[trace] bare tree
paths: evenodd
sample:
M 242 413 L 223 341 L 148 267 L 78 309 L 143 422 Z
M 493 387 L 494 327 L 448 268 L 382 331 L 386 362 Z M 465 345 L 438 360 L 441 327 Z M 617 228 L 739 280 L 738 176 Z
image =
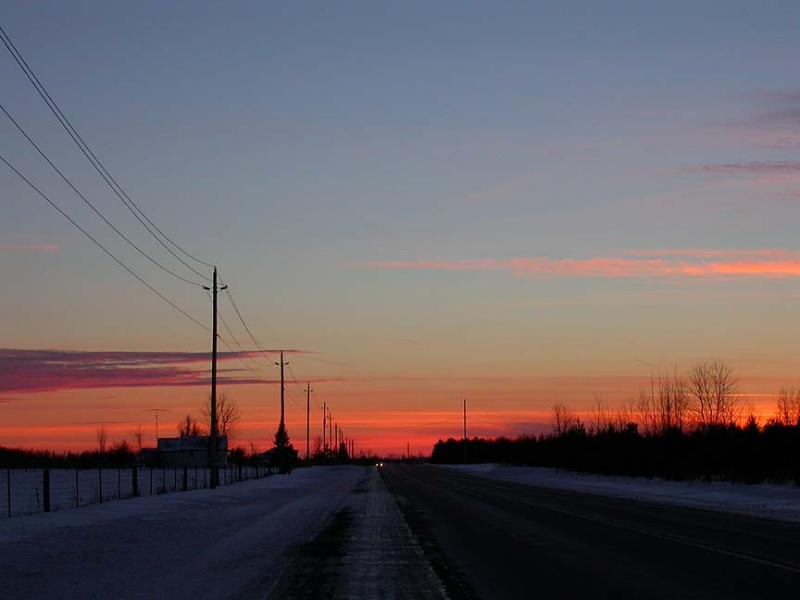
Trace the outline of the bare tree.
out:
M 697 426 L 704 428 L 734 423 L 740 418 L 741 404 L 738 394 L 738 383 L 731 368 L 723 362 L 717 361 L 709 361 L 696 364 L 688 373 L 688 391 L 694 401 L 693 410 Z
M 637 403 L 633 398 L 629 398 L 627 402 L 622 404 L 615 412 L 613 419 L 613 422 L 618 431 L 622 431 L 633 425 L 639 426 L 637 415 Z
M 217 402 L 217 424 L 219 434 L 228 437 L 229 441 L 236 438 L 238 431 L 238 427 L 241 421 L 241 415 L 238 403 L 224 392 L 219 395 Z M 210 432 L 210 407 L 209 403 L 204 403 L 201 407 L 201 413 L 204 425 Z
M 561 435 L 571 430 L 580 426 L 580 420 L 577 416 L 568 406 L 563 403 L 556 403 L 553 407 L 553 425 L 554 431 L 557 435 Z
M 648 435 L 657 432 L 657 425 L 655 401 L 655 381 L 651 376 L 651 384 L 650 389 L 640 388 L 638 398 L 636 402 L 636 408 L 635 412 L 637 416 L 636 420 L 642 433 Z
M 136 429 L 133 432 L 133 434 L 138 452 L 141 452 L 143 444 L 143 439 L 144 433 L 143 429 L 141 425 L 137 425 Z
M 593 400 L 593 404 L 590 413 L 591 423 L 590 425 L 592 432 L 599 433 L 608 429 L 612 422 L 610 408 L 603 400 L 602 395 L 598 393 L 594 393 Z
M 787 426 L 800 425 L 800 387 L 790 386 L 781 388 L 778 395 L 776 409 L 775 420 L 780 423 Z
M 323 440 L 321 436 L 314 436 L 312 444 L 312 455 L 317 455 L 322 453 L 323 447 Z
M 96 436 L 98 452 L 102 453 L 106 452 L 107 436 L 105 424 L 101 424 L 96 431 Z
M 188 413 L 183 420 L 177 424 L 178 433 L 180 438 L 199 436 L 203 434 L 202 428 L 197 420 Z
M 684 429 L 689 403 L 689 396 L 686 383 L 675 367 L 672 374 L 659 374 L 657 384 L 657 393 L 653 399 L 655 414 L 655 424 L 658 431 L 662 433 L 671 430 L 680 430 Z

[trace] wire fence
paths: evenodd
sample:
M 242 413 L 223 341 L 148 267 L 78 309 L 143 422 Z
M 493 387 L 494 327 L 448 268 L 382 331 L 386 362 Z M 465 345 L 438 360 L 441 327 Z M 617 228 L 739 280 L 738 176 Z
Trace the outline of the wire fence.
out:
M 211 469 L 202 467 L 129 467 L 119 468 L 68 469 L 64 468 L 42 469 L 9 468 L 0 470 L 0 517 L 6 518 L 72 508 L 140 496 L 148 496 L 206 488 L 210 487 Z M 219 485 L 226 485 L 267 476 L 274 472 L 271 467 L 262 466 L 231 465 L 219 468 Z

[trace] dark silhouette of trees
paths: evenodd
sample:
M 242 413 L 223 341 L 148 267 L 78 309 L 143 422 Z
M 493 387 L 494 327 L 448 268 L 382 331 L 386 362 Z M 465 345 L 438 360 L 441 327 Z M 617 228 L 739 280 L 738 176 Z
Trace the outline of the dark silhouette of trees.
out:
M 738 383 L 730 367 L 718 360 L 695 364 L 685 377 L 677 371 L 652 377 L 649 388 L 641 389 L 638 400 L 622 406 L 614 413 L 598 394 L 588 413 L 588 430 L 575 411 L 561 402 L 553 405 L 553 429 L 549 435 L 491 439 L 473 438 L 467 441 L 467 457 L 470 462 L 500 462 L 561 468 L 594 473 L 679 479 L 724 479 L 751 483 L 765 481 L 794 481 L 800 485 L 800 388 L 783 388 L 778 396 L 775 417 L 761 427 L 754 415 L 742 420 L 743 405 L 738 393 Z M 453 438 L 436 442 L 431 461 L 456 464 L 464 461 L 464 442 Z
M 274 447 L 268 452 L 270 463 L 279 467 L 281 473 L 291 473 L 292 468 L 298 463 L 298 452 L 292 445 L 287 431 L 283 422 L 281 422 L 274 436 Z
M 197 420 L 189 414 L 187 414 L 182 421 L 177 424 L 178 433 L 181 438 L 197 436 L 203 435 L 203 430 Z
M 775 421 L 783 425 L 793 425 L 800 424 L 800 387 L 790 386 L 781 388 L 778 395 L 775 417 Z
M 563 432 L 535 437 L 525 436 L 514 439 L 502 438 L 493 439 L 475 438 L 467 440 L 470 462 L 495 462 L 559 468 L 599 474 L 686 479 L 722 479 L 748 483 L 793 481 L 800 485 L 800 425 L 787 426 L 773 420 L 761 427 L 753 416 L 742 425 L 733 424 L 698 427 L 688 431 L 675 428 L 643 435 L 635 422 L 619 429 L 615 423 L 600 431 L 587 431 L 582 427 L 574 427 Z M 463 440 L 450 438 L 435 443 L 431 462 L 457 464 L 463 462 Z
M 740 416 L 741 406 L 738 394 L 738 383 L 734 376 L 731 368 L 721 361 L 710 361 L 696 364 L 688 373 L 688 388 L 695 401 L 694 405 L 695 421 L 699 427 L 706 428 L 726 425 L 736 422 Z
M 241 421 L 241 415 L 238 404 L 231 396 L 224 392 L 219 395 L 217 402 L 217 413 L 218 429 L 219 435 L 227 436 L 229 441 L 235 439 L 238 431 L 238 427 Z M 210 402 L 204 402 L 200 408 L 204 426 L 206 431 L 210 431 Z

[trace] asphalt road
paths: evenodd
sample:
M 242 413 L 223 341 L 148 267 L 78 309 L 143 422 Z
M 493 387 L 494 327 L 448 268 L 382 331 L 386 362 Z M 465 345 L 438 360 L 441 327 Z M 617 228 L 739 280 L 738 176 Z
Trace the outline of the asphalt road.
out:
M 800 525 L 709 511 L 619 499 L 496 481 L 428 466 L 388 465 L 381 473 L 434 567 L 453 597 L 504 598 L 554 597 L 559 598 L 795 598 L 800 588 Z

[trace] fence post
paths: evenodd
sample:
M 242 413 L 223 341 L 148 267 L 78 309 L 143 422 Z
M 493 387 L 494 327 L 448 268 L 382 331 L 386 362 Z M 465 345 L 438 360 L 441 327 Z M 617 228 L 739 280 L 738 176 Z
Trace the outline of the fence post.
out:
M 177 467 L 175 467 L 173 468 L 174 472 L 174 490 L 172 490 L 176 492 L 178 491 L 177 478 Z
M 103 503 L 103 496 L 102 475 L 102 467 L 99 467 L 98 470 L 99 493 L 99 503 Z
M 42 482 L 43 486 L 43 512 L 50 512 L 50 470 L 46 467 L 43 471 L 43 478 Z
M 153 468 L 151 465 L 150 470 L 150 494 L 152 497 L 153 493 Z
M 118 500 L 122 498 L 121 493 L 121 468 L 118 468 Z
M 162 467 L 162 493 L 166 493 L 167 489 L 166 486 L 166 482 L 165 467 Z
M 11 500 L 12 496 L 11 491 L 11 470 L 9 467 L 7 470 L 7 502 L 8 516 L 11 517 Z
M 132 496 L 136 498 L 139 494 L 138 485 L 138 467 L 134 465 L 132 468 Z
M 188 465 L 184 465 L 183 470 L 183 474 L 182 491 L 187 491 L 188 489 Z
M 79 470 L 77 466 L 75 469 L 75 489 L 76 507 L 80 507 L 79 479 Z

